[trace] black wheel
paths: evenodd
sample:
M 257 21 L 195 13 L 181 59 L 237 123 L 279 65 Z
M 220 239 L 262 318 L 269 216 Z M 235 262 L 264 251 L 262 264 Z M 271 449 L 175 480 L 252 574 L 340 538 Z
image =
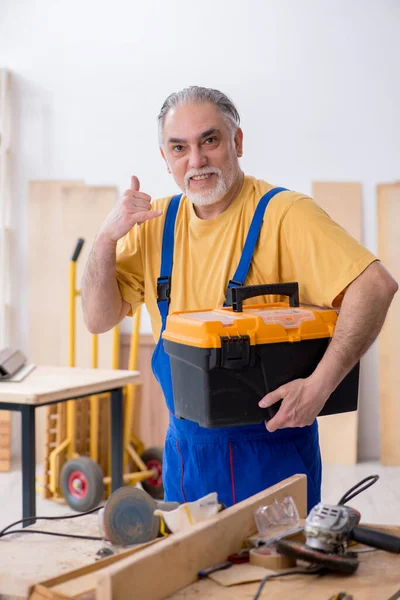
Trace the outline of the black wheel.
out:
M 84 512 L 96 507 L 101 503 L 104 498 L 104 491 L 103 474 L 100 466 L 89 457 L 80 457 L 75 459 L 70 460 L 63 465 L 60 476 L 60 485 L 62 493 L 68 504 L 71 508 L 79 512 Z
M 145 463 L 148 470 L 152 470 L 156 472 L 155 476 L 141 482 L 143 489 L 155 499 L 164 499 L 164 490 L 162 478 L 163 450 L 161 447 L 151 447 L 144 451 L 141 457 L 142 461 Z

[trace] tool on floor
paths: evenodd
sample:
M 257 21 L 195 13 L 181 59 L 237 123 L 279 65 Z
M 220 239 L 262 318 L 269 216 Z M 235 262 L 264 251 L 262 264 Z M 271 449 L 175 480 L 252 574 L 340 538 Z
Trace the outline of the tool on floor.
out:
M 365 478 L 345 494 L 337 505 L 319 504 L 312 509 L 307 518 L 304 526 L 305 544 L 293 541 L 282 540 L 277 543 L 277 551 L 285 555 L 325 567 L 331 570 L 351 574 L 357 570 L 359 563 L 356 553 L 346 551 L 350 542 L 354 541 L 391 552 L 400 553 L 400 537 L 391 535 L 359 525 L 361 515 L 356 509 L 343 505 L 349 500 L 377 481 L 379 477 L 376 475 Z M 359 487 L 366 482 L 369 483 L 362 488 Z
M 161 536 L 191 528 L 196 524 L 216 514 L 222 507 L 218 502 L 217 493 L 212 493 L 195 501 L 181 504 L 177 502 L 165 502 L 156 500 L 143 490 L 132 486 L 125 486 L 114 491 L 108 499 L 104 507 L 99 512 L 99 527 L 103 538 L 116 545 L 124 546 L 148 542 Z
M 103 509 L 99 510 L 99 527 L 103 538 L 116 545 L 125 546 L 144 543 L 155 539 L 163 534 L 163 521 L 154 513 L 158 507 L 164 512 L 176 509 L 180 504 L 176 502 L 163 502 L 154 500 L 150 495 L 140 488 L 129 486 L 125 486 L 114 491 L 108 499 Z

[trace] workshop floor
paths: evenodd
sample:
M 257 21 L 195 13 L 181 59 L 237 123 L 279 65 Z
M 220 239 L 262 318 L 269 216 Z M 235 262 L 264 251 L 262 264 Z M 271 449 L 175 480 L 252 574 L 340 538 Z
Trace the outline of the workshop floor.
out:
M 372 474 L 380 475 L 379 481 L 372 487 L 353 500 L 350 504 L 361 511 L 363 523 L 400 524 L 400 467 L 383 467 L 377 462 L 368 462 L 349 466 L 324 466 L 322 497 L 326 503 L 335 504 L 346 491 L 365 477 Z M 0 529 L 21 518 L 21 473 L 17 468 L 9 473 L 0 473 Z M 37 516 L 55 516 L 71 512 L 68 507 L 57 502 L 42 499 L 38 494 L 37 499 Z M 38 467 L 38 475 L 41 469 Z

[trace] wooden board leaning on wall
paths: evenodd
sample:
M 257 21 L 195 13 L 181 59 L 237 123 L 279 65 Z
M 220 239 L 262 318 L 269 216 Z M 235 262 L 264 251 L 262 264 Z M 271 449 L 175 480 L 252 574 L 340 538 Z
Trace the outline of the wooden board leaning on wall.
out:
M 328 213 L 330 217 L 344 228 L 358 241 L 362 241 L 362 186 L 358 183 L 324 182 L 313 182 L 312 198 Z M 318 419 L 319 424 L 320 440 L 322 459 L 324 464 L 353 464 L 357 462 L 358 427 L 358 411 L 344 414 L 325 416 Z
M 381 421 L 381 460 L 383 465 L 400 465 L 400 446 L 399 442 L 400 420 L 400 405 L 399 401 L 400 379 L 399 359 L 400 353 L 400 293 L 397 293 L 389 310 L 387 318 L 379 338 L 379 378 Z M 378 255 L 395 279 L 400 283 L 400 181 L 392 184 L 377 185 L 378 229 Z
M 117 198 L 117 189 L 113 187 L 87 186 L 82 181 L 32 181 L 29 190 L 29 245 L 28 249 L 29 303 L 29 360 L 38 364 L 60 366 L 68 366 L 69 316 L 69 273 L 70 261 L 78 238 L 84 238 L 85 242 L 77 264 L 76 286 L 79 290 L 84 266 L 99 226 L 114 204 Z M 48 454 L 50 445 L 57 445 L 65 435 L 64 408 L 60 405 L 37 411 L 37 458 L 40 463 Z M 80 300 L 76 298 L 76 366 L 91 367 L 91 337 L 84 326 Z M 99 337 L 99 367 L 111 368 L 112 333 L 108 333 Z

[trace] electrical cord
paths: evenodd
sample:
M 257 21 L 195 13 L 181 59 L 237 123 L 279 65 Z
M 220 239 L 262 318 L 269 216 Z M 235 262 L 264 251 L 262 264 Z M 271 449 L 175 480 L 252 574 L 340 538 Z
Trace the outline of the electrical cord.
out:
M 365 478 L 358 483 L 347 491 L 338 502 L 338 505 L 343 505 L 353 498 L 373 485 L 378 481 L 380 475 L 372 475 Z M 364 487 L 359 487 L 365 483 Z
M 6 535 L 17 533 L 38 533 L 62 537 L 75 538 L 88 540 L 103 541 L 103 537 L 85 536 L 39 530 L 27 529 L 21 529 L 8 531 L 13 527 L 21 523 L 34 520 L 60 520 L 76 518 L 97 512 L 103 507 L 103 505 L 82 513 L 70 515 L 57 516 L 27 517 L 19 520 L 5 527 L 0 533 L 0 539 Z
M 314 575 L 320 573 L 324 571 L 321 567 L 317 567 L 310 566 L 312 567 L 305 570 L 293 570 L 293 569 L 286 571 L 282 571 L 278 573 L 270 574 L 266 575 L 261 581 L 257 590 L 256 594 L 252 600 L 257 600 L 259 599 L 265 584 L 265 583 L 271 579 L 281 577 L 292 575 Z
M 2 537 L 8 535 L 13 534 L 26 533 L 30 534 L 34 533 L 39 534 L 44 534 L 54 536 L 71 538 L 89 540 L 104 541 L 102 537 L 89 536 L 85 536 L 70 534 L 64 534 L 60 533 L 41 530 L 28 530 L 22 529 L 20 530 L 15 530 L 4 533 Z

